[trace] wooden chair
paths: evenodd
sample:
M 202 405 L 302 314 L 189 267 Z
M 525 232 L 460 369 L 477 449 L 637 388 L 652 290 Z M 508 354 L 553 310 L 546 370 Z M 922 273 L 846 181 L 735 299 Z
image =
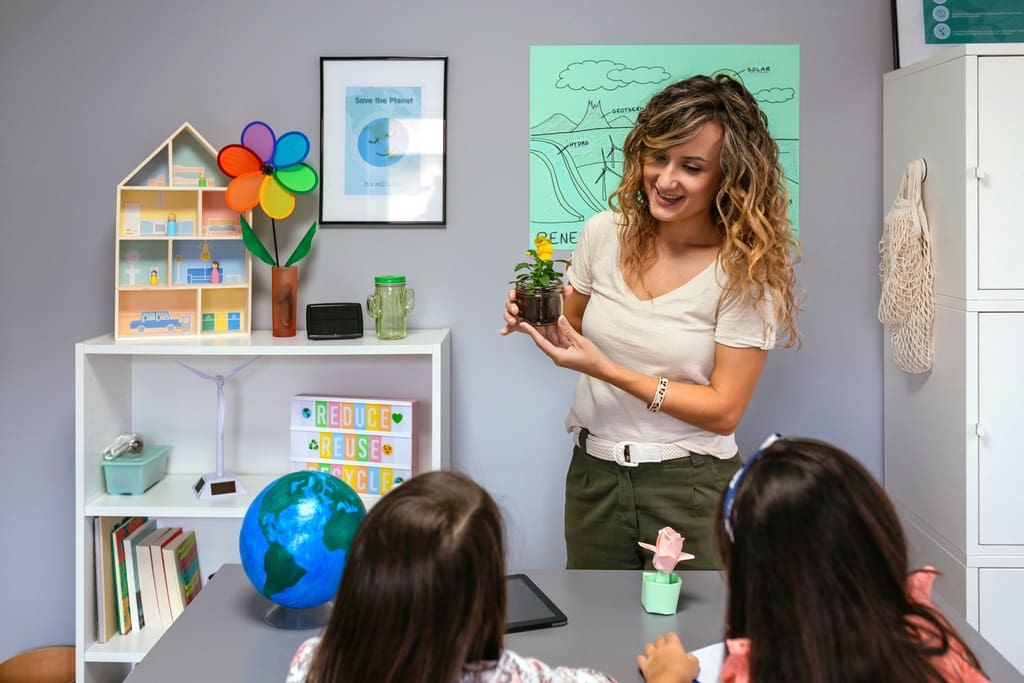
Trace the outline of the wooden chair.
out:
M 39 648 L 20 653 L 0 663 L 0 683 L 71 683 L 75 677 L 75 646 L 55 646 Z

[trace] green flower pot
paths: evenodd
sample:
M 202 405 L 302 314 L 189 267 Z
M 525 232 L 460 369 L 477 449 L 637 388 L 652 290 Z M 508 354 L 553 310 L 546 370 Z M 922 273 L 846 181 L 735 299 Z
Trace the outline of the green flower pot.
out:
M 641 600 L 643 607 L 648 613 L 672 615 L 677 612 L 678 602 L 681 586 L 681 581 L 675 573 L 668 574 L 668 582 L 664 582 L 664 575 L 659 579 L 658 572 L 643 572 L 643 578 Z

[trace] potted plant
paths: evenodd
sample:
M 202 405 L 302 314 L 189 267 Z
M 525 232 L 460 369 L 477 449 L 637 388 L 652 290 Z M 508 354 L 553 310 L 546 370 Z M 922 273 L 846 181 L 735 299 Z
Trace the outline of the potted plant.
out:
M 553 258 L 554 249 L 550 239 L 543 235 L 539 235 L 534 239 L 535 248 L 525 252 L 530 259 L 515 265 L 516 277 L 509 283 L 515 285 L 515 300 L 519 310 L 519 319 L 536 326 L 555 324 L 562 312 L 563 273 L 556 271 L 556 264 L 568 265 L 569 260 Z
M 683 551 L 684 538 L 671 527 L 665 527 L 659 530 L 655 545 L 638 541 L 639 546 L 654 553 L 653 564 L 655 572 L 643 572 L 642 581 L 641 602 L 646 612 L 660 614 L 676 614 L 681 585 L 679 577 L 675 574 L 674 569 L 679 562 L 694 559 L 694 555 Z

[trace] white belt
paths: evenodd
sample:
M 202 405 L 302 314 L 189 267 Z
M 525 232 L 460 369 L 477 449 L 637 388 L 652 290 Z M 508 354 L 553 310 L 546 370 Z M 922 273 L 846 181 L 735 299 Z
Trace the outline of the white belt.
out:
M 586 439 L 586 453 L 596 458 L 617 463 L 622 466 L 635 467 L 643 463 L 655 463 L 691 456 L 691 451 L 674 444 L 666 444 L 635 442 L 627 441 L 616 442 L 599 438 L 588 432 Z M 572 431 L 575 444 L 579 447 L 581 427 L 573 427 Z

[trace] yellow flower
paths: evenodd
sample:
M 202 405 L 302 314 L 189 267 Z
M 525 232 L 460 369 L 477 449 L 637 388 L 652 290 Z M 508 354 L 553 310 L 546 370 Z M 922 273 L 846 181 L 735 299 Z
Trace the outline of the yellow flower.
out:
M 534 240 L 537 252 L 537 256 L 540 260 L 547 261 L 552 259 L 554 250 L 552 242 L 546 236 L 538 235 Z
M 550 239 L 543 235 L 537 235 L 534 240 L 535 248 L 527 251 L 526 255 L 529 260 L 517 264 L 515 268 L 517 274 L 512 283 L 530 293 L 547 288 L 553 285 L 561 284 L 563 273 L 556 271 L 555 264 L 567 265 L 569 261 L 562 259 L 554 259 L 554 247 Z

